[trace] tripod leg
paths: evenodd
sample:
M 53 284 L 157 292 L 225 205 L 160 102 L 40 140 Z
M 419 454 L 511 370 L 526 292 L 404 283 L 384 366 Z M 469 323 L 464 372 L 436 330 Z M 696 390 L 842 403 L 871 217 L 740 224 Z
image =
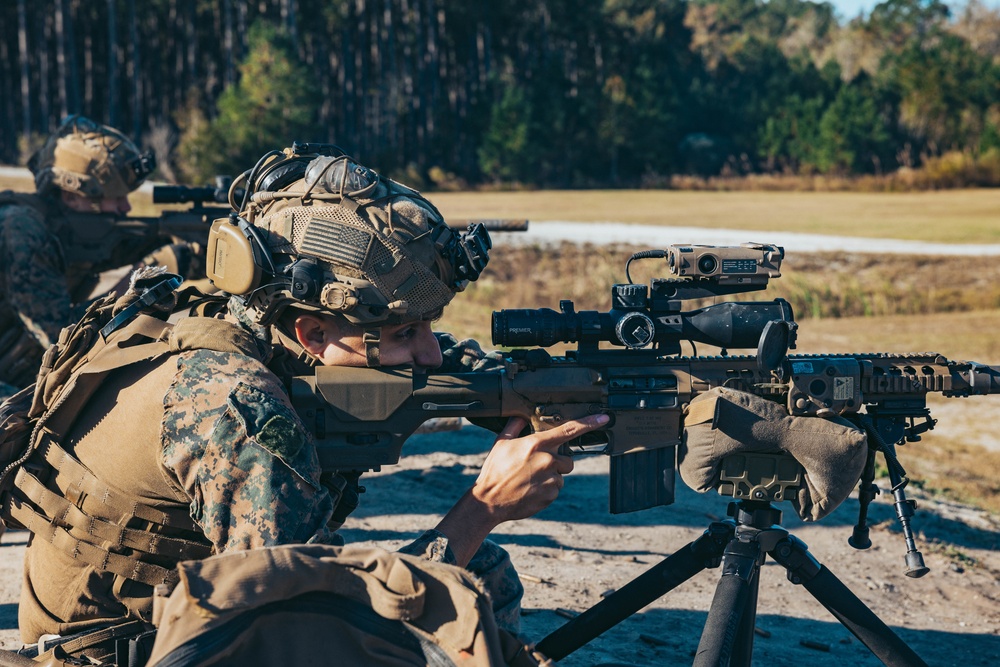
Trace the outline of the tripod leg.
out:
M 730 667 L 749 667 L 752 663 L 752 658 L 760 576 L 759 566 L 755 571 L 741 618 L 729 663 Z M 762 558 L 757 564 L 763 565 Z
M 756 597 L 752 590 L 756 584 L 763 555 L 760 544 L 757 540 L 743 541 L 732 539 L 726 548 L 723 558 L 723 569 L 701 637 L 693 665 L 697 667 L 728 667 L 738 639 L 747 639 L 740 631 L 742 619 L 752 598 Z M 752 630 L 749 636 L 751 647 L 741 646 L 737 651 L 744 660 L 748 658 L 752 649 Z
M 717 522 L 712 524 L 704 534 L 642 574 L 617 591 L 545 637 L 536 645 L 536 650 L 552 660 L 560 660 L 709 566 L 714 566 L 734 531 L 732 523 Z
M 792 535 L 781 541 L 768 553 L 789 571 L 789 580 L 796 584 L 801 584 L 879 659 L 889 667 L 927 667 L 926 663 L 834 575 L 812 556 L 803 542 Z

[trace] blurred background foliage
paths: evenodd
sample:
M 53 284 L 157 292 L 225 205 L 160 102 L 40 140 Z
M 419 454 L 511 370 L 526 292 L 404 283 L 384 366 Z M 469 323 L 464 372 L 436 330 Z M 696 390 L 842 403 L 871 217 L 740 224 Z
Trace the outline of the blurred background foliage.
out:
M 23 164 L 33 148 L 67 113 L 81 113 L 121 128 L 157 151 L 163 179 L 198 182 L 248 169 L 263 152 L 299 140 L 335 142 L 363 161 L 419 188 L 697 187 L 750 175 L 783 175 L 789 183 L 817 184 L 816 176 L 854 179 L 868 189 L 916 189 L 1000 185 L 1000 11 L 975 0 L 953 7 L 936 0 L 886 0 L 866 15 L 841 20 L 829 3 L 794 0 L 513 0 L 491 3 L 444 0 L 7 0 L 0 9 L 0 161 Z

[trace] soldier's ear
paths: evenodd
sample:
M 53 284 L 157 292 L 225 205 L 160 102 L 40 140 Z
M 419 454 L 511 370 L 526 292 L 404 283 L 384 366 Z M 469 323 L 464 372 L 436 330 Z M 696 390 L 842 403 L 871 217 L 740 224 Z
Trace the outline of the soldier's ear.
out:
M 301 346 L 309 353 L 315 356 L 321 356 L 331 341 L 339 339 L 339 331 L 333 319 L 310 314 L 302 314 L 296 317 L 294 324 L 295 336 Z

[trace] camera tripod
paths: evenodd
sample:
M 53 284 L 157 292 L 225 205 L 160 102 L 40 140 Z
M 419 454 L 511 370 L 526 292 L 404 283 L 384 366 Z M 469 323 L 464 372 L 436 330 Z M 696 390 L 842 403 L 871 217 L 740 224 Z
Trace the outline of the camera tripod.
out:
M 577 617 L 568 622 L 539 642 L 536 649 L 550 659 L 560 660 L 706 568 L 722 565 L 721 574 L 693 664 L 697 667 L 743 667 L 751 664 L 760 570 L 767 555 L 787 569 L 789 581 L 801 585 L 828 610 L 880 660 L 891 667 L 926 667 L 926 663 L 834 575 L 813 557 L 804 543 L 780 526 L 781 512 L 766 501 L 740 500 L 729 504 L 730 520 L 711 523 L 705 533 Z

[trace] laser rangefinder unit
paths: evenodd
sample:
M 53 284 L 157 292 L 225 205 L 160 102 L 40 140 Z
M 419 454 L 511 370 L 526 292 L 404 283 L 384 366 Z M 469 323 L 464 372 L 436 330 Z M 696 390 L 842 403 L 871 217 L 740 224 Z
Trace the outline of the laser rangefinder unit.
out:
M 668 267 L 671 273 L 680 277 L 711 277 L 722 283 L 732 282 L 741 283 L 760 281 L 766 283 L 768 279 L 780 277 L 780 265 L 784 255 L 783 247 L 766 244 L 746 243 L 739 246 L 718 246 L 673 244 L 666 249 Z

